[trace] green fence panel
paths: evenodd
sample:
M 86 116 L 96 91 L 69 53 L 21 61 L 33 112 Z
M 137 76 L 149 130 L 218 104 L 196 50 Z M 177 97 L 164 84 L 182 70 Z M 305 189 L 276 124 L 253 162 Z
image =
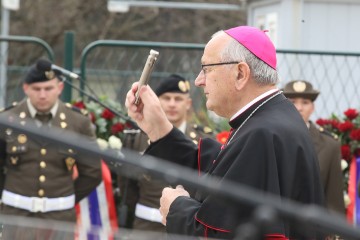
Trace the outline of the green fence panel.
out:
M 126 92 L 130 89 L 131 84 L 139 79 L 150 49 L 158 50 L 160 54 L 151 77 L 150 85 L 155 88 L 159 79 L 172 73 L 176 73 L 182 75 L 191 81 L 192 87 L 191 93 L 193 98 L 194 108 L 200 119 L 206 119 L 206 111 L 204 111 L 204 98 L 202 90 L 194 87 L 194 81 L 200 70 L 200 64 L 204 46 L 206 46 L 202 44 L 160 42 L 126 41 L 116 40 L 99 40 L 88 45 L 82 52 L 80 71 L 83 79 L 81 87 L 95 89 L 98 96 L 107 96 L 118 101 L 123 104 Z M 350 107 L 359 108 L 360 98 L 357 90 L 360 80 L 360 53 L 323 52 L 315 51 L 283 50 L 278 50 L 278 69 L 281 80 L 277 87 L 282 88 L 289 80 L 302 79 L 312 82 L 315 88 L 321 92 L 316 102 L 316 111 L 313 116 L 314 120 L 320 117 L 327 117 L 334 113 L 341 113 Z
M 278 50 L 278 69 L 281 79 L 279 86 L 282 87 L 289 81 L 299 79 L 310 81 L 316 89 L 320 90 L 320 94 L 315 103 L 316 107 L 313 116 L 313 120 L 329 117 L 333 113 L 340 115 L 349 108 L 360 109 L 360 96 L 359 92 L 360 74 L 360 53 L 330 52 L 308 51 Z
M 0 36 L 0 43 L 5 47 L 1 52 L 0 61 L 0 65 L 4 67 L 0 71 L 5 71 L 0 74 L 5 79 L 1 79 L 5 84 L 5 91 L 1 91 L 7 96 L 0 96 L 5 99 L 0 107 L 9 106 L 12 102 L 21 100 L 24 96 L 22 89 L 22 80 L 29 66 L 33 64 L 38 58 L 42 57 L 50 59 L 52 62 L 54 59 L 54 53 L 51 47 L 43 40 L 37 37 L 25 36 Z
M 201 89 L 195 88 L 194 81 L 200 70 L 200 64 L 204 46 L 203 44 L 180 43 L 162 42 L 154 42 L 110 40 L 100 40 L 90 44 L 83 50 L 82 54 L 80 70 L 83 80 L 82 88 L 90 92 L 89 87 L 94 90 L 99 97 L 106 96 L 119 102 L 123 105 L 126 93 L 130 88 L 133 82 L 138 81 L 140 77 L 150 50 L 153 49 L 160 53 L 153 70 L 149 84 L 151 87 L 156 87 L 160 79 L 173 73 L 181 75 L 191 81 L 191 92 L 193 99 L 194 108 L 201 121 L 206 121 L 207 114 L 204 114 L 204 97 Z M 76 96 L 76 89 L 73 95 Z

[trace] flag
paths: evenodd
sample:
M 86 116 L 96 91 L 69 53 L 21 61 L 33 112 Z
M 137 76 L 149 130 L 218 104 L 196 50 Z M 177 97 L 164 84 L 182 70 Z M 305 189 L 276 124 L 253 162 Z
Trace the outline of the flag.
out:
M 102 160 L 102 181 L 95 190 L 90 193 L 89 196 L 80 201 L 76 206 L 77 220 L 77 224 L 80 230 L 77 235 L 77 239 L 86 239 L 93 240 L 98 239 L 105 240 L 112 239 L 112 233 L 116 231 L 118 227 L 117 222 L 117 218 L 112 186 L 111 175 L 110 171 L 106 164 Z
M 354 158 L 351 162 L 350 166 L 349 175 L 348 193 L 350 200 L 350 204 L 348 205 L 347 212 L 347 218 L 349 222 L 356 226 L 360 226 L 360 201 L 358 185 L 360 180 L 360 157 L 358 158 Z

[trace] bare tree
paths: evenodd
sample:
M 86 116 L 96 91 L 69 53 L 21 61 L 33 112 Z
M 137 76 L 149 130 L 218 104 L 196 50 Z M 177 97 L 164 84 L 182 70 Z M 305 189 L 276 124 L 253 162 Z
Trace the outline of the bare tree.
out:
M 77 62 L 82 49 L 87 45 L 95 40 L 102 39 L 135 40 L 150 41 L 181 42 L 203 43 L 207 41 L 212 33 L 220 29 L 225 29 L 232 26 L 245 24 L 246 20 L 246 11 L 223 11 L 193 10 L 154 8 L 131 8 L 129 12 L 125 13 L 110 13 L 107 9 L 107 1 L 64 0 L 60 1 L 48 0 L 33 0 L 29 1 L 22 1 L 20 10 L 11 13 L 11 18 L 10 35 L 26 35 L 39 37 L 47 42 L 53 47 L 58 61 L 62 59 L 63 53 L 64 31 L 75 31 L 76 54 L 75 55 Z M 224 1 L 224 2 L 236 4 L 241 1 Z M 27 54 L 25 49 L 22 54 Z

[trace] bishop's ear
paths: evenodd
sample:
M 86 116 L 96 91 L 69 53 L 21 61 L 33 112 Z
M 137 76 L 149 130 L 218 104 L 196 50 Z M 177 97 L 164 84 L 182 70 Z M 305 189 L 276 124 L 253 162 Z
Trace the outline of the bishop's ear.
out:
M 241 88 L 249 81 L 250 77 L 250 69 L 247 63 L 243 62 L 240 62 L 237 66 L 237 79 L 236 84 L 237 88 Z

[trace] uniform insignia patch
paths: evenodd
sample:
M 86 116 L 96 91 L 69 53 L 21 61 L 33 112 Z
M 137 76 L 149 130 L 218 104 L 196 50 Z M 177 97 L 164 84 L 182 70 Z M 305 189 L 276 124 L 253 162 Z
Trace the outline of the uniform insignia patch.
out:
M 47 151 L 45 148 L 42 148 L 40 151 L 41 155 L 46 155 Z
M 10 136 L 12 133 L 12 129 L 9 128 L 5 130 L 6 135 Z
M 212 129 L 211 128 L 206 126 L 207 127 L 204 127 L 203 131 L 204 129 L 204 133 L 211 133 L 212 131 Z
M 186 80 L 185 83 L 187 90 L 190 91 L 190 85 L 189 81 Z
M 45 71 L 45 75 L 48 80 L 52 80 L 51 79 L 55 78 L 55 75 L 54 71 L 50 70 L 52 71 Z
M 83 115 L 87 115 L 88 113 L 89 112 L 85 109 L 82 109 L 80 110 Z
M 60 124 L 61 128 L 66 128 L 67 127 L 67 123 L 65 122 L 61 122 Z
M 18 157 L 13 157 L 13 156 L 9 159 L 11 160 L 11 164 L 16 165 L 17 165 L 18 161 Z
M 304 92 L 306 89 L 306 84 L 304 82 L 300 81 L 297 81 L 293 83 L 293 88 L 295 92 Z
M 65 113 L 61 112 L 59 116 L 61 120 L 65 120 L 66 118 L 66 117 Z
M 26 117 L 26 113 L 25 112 L 21 112 L 19 115 L 20 118 L 24 119 Z
M 179 81 L 178 86 L 178 87 L 182 92 L 186 92 L 187 91 L 187 87 L 184 81 Z
M 19 134 L 17 138 L 18 142 L 21 144 L 23 144 L 27 142 L 27 136 L 24 134 Z
M 71 170 L 75 163 L 75 159 L 71 157 L 67 157 L 65 160 L 66 165 L 68 170 L 71 171 Z

